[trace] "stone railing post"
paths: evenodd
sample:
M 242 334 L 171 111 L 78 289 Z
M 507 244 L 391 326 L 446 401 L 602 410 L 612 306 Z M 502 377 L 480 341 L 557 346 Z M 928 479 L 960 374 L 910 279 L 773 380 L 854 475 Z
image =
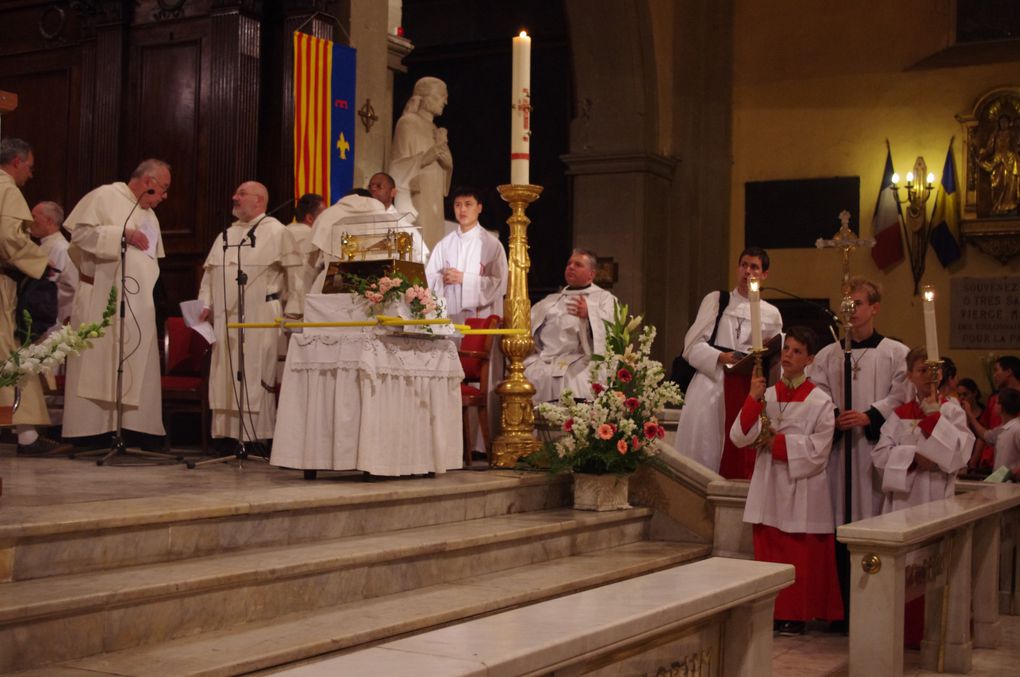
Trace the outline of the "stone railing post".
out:
M 974 529 L 972 577 L 973 581 L 973 645 L 978 648 L 998 648 L 1002 631 L 999 620 L 999 604 L 997 582 L 1000 551 L 1000 525 L 1003 517 L 999 514 L 979 520 Z
M 850 544 L 851 608 L 849 642 L 849 677 L 872 677 L 879 675 L 898 677 L 903 674 L 903 654 L 906 551 L 901 549 L 885 550 L 866 545 Z

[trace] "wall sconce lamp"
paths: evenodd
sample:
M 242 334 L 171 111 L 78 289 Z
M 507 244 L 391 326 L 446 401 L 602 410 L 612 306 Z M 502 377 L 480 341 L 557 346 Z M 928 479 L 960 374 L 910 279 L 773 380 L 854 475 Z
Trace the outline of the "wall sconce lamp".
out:
M 925 260 L 930 238 L 930 226 L 927 215 L 926 206 L 934 187 L 936 177 L 933 172 L 928 172 L 923 156 L 919 156 L 915 162 L 913 171 L 906 174 L 906 200 L 901 200 L 899 190 L 899 175 L 894 173 L 892 177 L 892 187 L 898 203 L 907 207 L 904 216 L 904 234 L 915 285 L 914 294 L 918 295 L 920 281 L 925 269 Z M 923 184 L 919 177 L 925 177 Z

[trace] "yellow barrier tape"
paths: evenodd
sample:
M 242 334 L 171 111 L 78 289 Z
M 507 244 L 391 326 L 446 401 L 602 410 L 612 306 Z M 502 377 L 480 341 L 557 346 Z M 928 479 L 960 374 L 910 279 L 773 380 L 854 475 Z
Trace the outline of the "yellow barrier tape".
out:
M 279 317 L 275 322 L 251 323 L 242 323 L 232 322 L 227 324 L 228 329 L 259 329 L 268 328 L 277 329 L 282 326 L 288 328 L 344 328 L 413 325 L 439 325 L 452 324 L 451 320 L 445 318 L 441 319 L 420 320 L 386 316 L 378 316 L 375 320 L 355 321 L 315 322 L 303 322 L 297 321 L 285 322 Z M 497 329 L 473 329 L 469 325 L 453 324 L 454 328 L 463 335 L 523 335 L 529 332 L 524 329 L 503 328 Z

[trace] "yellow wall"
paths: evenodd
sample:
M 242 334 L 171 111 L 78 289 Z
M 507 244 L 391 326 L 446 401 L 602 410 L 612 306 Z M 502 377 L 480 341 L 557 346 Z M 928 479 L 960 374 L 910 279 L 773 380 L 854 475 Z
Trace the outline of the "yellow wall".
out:
M 743 246 L 744 184 L 749 181 L 860 175 L 863 236 L 872 237 L 871 219 L 884 166 L 888 138 L 896 171 L 904 176 L 921 154 L 939 181 L 949 141 L 953 135 L 958 181 L 963 182 L 961 127 L 953 115 L 970 111 L 981 94 L 999 86 L 1020 85 L 1020 69 L 1016 62 L 940 69 L 911 69 L 915 63 L 951 44 L 955 3 L 944 0 L 865 1 L 834 4 L 807 0 L 737 0 L 735 19 L 732 198 L 730 216 L 732 260 Z M 882 273 L 865 250 L 852 255 L 851 270 L 880 282 L 886 290 L 877 329 L 912 346 L 924 343 L 920 297 L 914 297 L 912 277 L 907 260 Z M 961 375 L 980 376 L 982 351 L 949 349 L 949 280 L 951 276 L 987 277 L 1020 274 L 1018 259 L 1006 267 L 967 244 L 963 260 L 947 272 L 929 250 L 923 282 L 934 284 L 939 292 L 936 310 L 942 350 L 956 361 Z M 839 255 L 831 251 L 788 249 L 770 251 L 773 269 L 768 283 L 804 296 L 829 297 L 832 308 L 838 308 L 840 293 Z M 837 226 L 820 223 L 819 236 L 831 237 Z

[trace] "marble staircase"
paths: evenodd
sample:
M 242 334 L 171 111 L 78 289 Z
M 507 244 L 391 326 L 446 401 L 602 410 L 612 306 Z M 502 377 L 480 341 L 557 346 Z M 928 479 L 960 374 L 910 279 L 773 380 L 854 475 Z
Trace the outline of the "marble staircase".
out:
M 581 513 L 569 509 L 569 479 L 499 471 L 452 474 L 435 479 L 380 482 L 310 482 L 252 492 L 180 493 L 155 500 L 139 497 L 6 512 L 0 526 L 0 632 L 0 671 L 31 674 L 226 675 L 262 670 L 568 594 L 706 557 L 710 544 L 650 540 L 652 511 L 644 507 L 616 513 Z

